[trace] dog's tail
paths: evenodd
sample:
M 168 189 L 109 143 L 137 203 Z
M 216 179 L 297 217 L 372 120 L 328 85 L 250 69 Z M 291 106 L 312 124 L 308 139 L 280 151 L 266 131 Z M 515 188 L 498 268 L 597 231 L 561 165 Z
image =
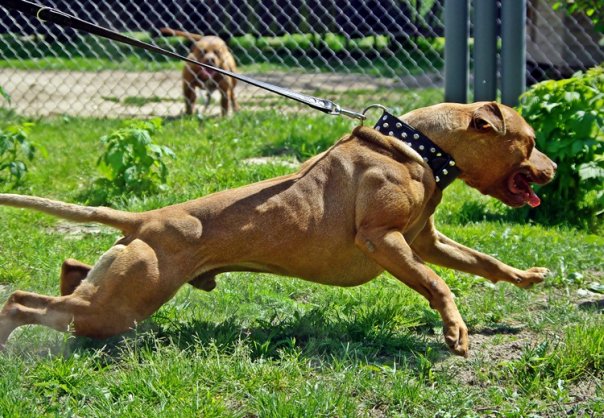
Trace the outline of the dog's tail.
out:
M 163 35 L 170 36 L 177 36 L 185 38 L 191 41 L 198 41 L 202 39 L 204 35 L 177 30 L 165 27 L 160 29 L 160 31 Z
M 32 209 L 69 220 L 77 222 L 96 222 L 111 226 L 121 230 L 125 235 L 135 230 L 142 221 L 140 214 L 117 210 L 105 207 L 92 207 L 73 204 L 32 196 L 9 194 L 0 194 L 0 205 Z

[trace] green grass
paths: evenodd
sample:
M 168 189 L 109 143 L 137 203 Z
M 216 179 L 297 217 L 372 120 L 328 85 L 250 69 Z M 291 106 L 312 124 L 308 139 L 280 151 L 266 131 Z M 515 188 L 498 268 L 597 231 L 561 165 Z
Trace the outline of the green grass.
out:
M 452 417 L 463 416 L 596 416 L 604 413 L 603 373 L 604 331 L 601 296 L 581 297 L 578 291 L 604 279 L 604 238 L 564 226 L 544 227 L 513 218 L 504 207 L 457 182 L 448 188 L 437 215 L 441 231 L 462 243 L 491 254 L 517 267 L 546 266 L 554 272 L 547 282 L 528 291 L 505 284 L 491 285 L 478 277 L 434 267 L 452 289 L 471 334 L 471 358 L 463 359 L 450 355 L 443 342 L 440 318 L 419 295 L 385 274 L 364 286 L 353 288 L 329 287 L 266 274 L 232 273 L 220 276 L 215 290 L 207 294 L 187 286 L 153 316 L 126 335 L 100 341 L 76 338 L 38 327 L 22 328 L 12 336 L 6 351 L 0 354 L 0 417 L 69 416 L 259 416 L 263 417 L 374 416 Z M 327 148 L 354 125 L 347 120 L 308 113 L 291 115 L 262 111 L 254 113 L 242 112 L 230 118 L 197 120 L 192 117 L 167 121 L 155 141 L 174 150 L 178 158 L 168 162 L 170 171 L 167 192 L 142 198 L 126 197 L 114 206 L 132 210 L 150 209 L 293 171 L 279 160 L 304 159 Z M 64 221 L 29 211 L 0 207 L 0 302 L 16 289 L 58 294 L 58 268 L 65 257 L 93 262 L 116 240 L 116 233 L 104 227 L 90 232 L 65 228 Z M 95 162 L 102 151 L 98 138 L 120 127 L 120 120 L 60 118 L 36 120 L 30 139 L 47 149 L 32 162 L 26 181 L 13 191 L 79 202 L 97 177 Z M 246 158 L 271 155 L 274 164 L 256 165 L 242 163 Z M 7 122 L 16 117 L 3 111 L 0 119 Z

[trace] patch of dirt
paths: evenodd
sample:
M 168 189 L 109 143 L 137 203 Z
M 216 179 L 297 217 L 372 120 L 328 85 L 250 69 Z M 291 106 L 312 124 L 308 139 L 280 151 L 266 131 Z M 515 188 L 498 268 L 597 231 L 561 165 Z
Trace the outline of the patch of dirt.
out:
M 300 166 L 300 162 L 295 159 L 283 159 L 285 158 L 270 156 L 272 157 L 255 157 L 246 159 L 242 161 L 243 164 L 248 165 L 265 165 L 270 164 L 283 166 L 292 169 L 296 169 Z
M 95 235 L 103 233 L 115 233 L 114 229 L 98 224 L 76 223 L 69 222 L 61 219 L 57 224 L 50 228 L 48 228 L 49 232 L 61 234 L 65 236 L 65 239 L 79 239 L 86 235 Z
M 96 72 L 16 70 L 12 69 L 0 69 L 0 84 L 11 96 L 11 107 L 20 114 L 31 116 L 69 115 L 76 116 L 139 117 L 151 116 L 176 117 L 183 112 L 183 103 L 180 70 L 150 72 L 102 71 Z M 395 79 L 356 74 L 334 73 L 293 73 L 276 72 L 259 74 L 245 74 L 253 78 L 304 93 L 312 93 L 320 90 L 336 97 L 340 93 L 353 89 L 374 90 L 380 88 L 418 88 L 442 85 L 443 75 L 439 72 L 402 77 Z M 240 102 L 253 102 L 280 97 L 274 94 L 239 81 L 236 88 L 236 95 Z M 205 116 L 220 115 L 219 100 L 213 100 Z M 129 103 L 132 98 L 140 104 Z

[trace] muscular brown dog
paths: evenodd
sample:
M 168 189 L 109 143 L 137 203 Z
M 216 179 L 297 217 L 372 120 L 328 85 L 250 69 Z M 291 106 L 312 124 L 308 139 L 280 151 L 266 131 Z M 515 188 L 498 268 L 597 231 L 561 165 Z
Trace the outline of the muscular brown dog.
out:
M 221 96 L 221 113 L 224 117 L 228 112 L 230 106 L 234 112 L 239 110 L 234 91 L 237 80 L 219 73 L 213 70 L 189 63 L 185 63 L 182 75 L 186 114 L 193 114 L 197 98 L 197 88 L 206 90 L 206 103 L 203 111 L 207 111 L 213 91 L 218 90 Z M 163 28 L 159 31 L 164 35 L 185 37 L 193 42 L 188 58 L 219 68 L 233 72 L 237 71 L 234 58 L 225 42 L 217 36 L 205 36 L 167 28 Z
M 538 267 L 522 270 L 507 265 L 494 258 L 459 244 L 436 231 L 432 215 L 442 196 L 433 174 L 416 152 L 397 139 L 367 127 L 358 127 L 325 152 L 307 161 L 297 173 L 214 194 L 187 202 L 142 213 L 133 213 L 99 207 L 87 207 L 28 196 L 0 194 L 0 204 L 34 209 L 74 221 L 95 221 L 120 229 L 125 235 L 91 267 L 73 260 L 64 261 L 61 277 L 62 297 L 52 297 L 18 290 L 11 295 L 0 313 L 0 344 L 4 344 L 14 328 L 27 324 L 42 324 L 61 331 L 73 330 L 78 335 L 105 337 L 124 332 L 151 315 L 186 283 L 208 291 L 216 287 L 215 276 L 228 271 L 270 272 L 337 286 L 353 286 L 368 282 L 385 270 L 423 295 L 442 317 L 446 342 L 452 351 L 461 355 L 468 354 L 468 332 L 447 285 L 425 262 L 433 263 L 482 276 L 494 282 L 507 281 L 523 288 L 544 280 L 548 269 Z M 413 111 L 403 116 L 404 120 L 429 137 L 456 160 L 463 182 L 514 207 L 538 201 L 529 183 L 545 183 L 553 178 L 556 165 L 535 148 L 533 129 L 513 110 L 499 104 L 482 102 L 468 105 L 442 104 Z

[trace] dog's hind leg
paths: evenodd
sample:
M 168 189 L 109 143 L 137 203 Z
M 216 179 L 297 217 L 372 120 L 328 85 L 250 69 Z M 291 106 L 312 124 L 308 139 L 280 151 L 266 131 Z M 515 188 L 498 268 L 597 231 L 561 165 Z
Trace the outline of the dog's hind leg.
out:
M 73 259 L 66 259 L 61 267 L 60 284 L 60 292 L 62 296 L 71 294 L 87 276 L 92 267 L 92 266 L 85 264 Z
M 73 329 L 75 334 L 98 338 L 104 338 L 127 331 L 156 311 L 161 305 L 171 298 L 182 283 L 169 274 L 174 268 L 167 268 L 165 280 L 160 280 L 160 271 L 159 264 L 155 251 L 143 241 L 137 239 L 125 245 L 115 245 L 101 257 L 71 294 L 58 297 L 54 297 L 19 291 L 12 294 L 0 312 L 0 346 L 4 345 L 10 334 L 15 328 L 25 325 L 44 325 L 60 331 L 68 331 Z
M 64 297 L 51 297 L 28 292 L 16 291 L 9 298 L 0 313 L 0 348 L 3 347 L 12 331 L 18 327 L 30 324 L 39 324 L 47 326 L 60 331 L 67 331 L 73 319 L 73 314 L 68 306 L 71 303 Z

